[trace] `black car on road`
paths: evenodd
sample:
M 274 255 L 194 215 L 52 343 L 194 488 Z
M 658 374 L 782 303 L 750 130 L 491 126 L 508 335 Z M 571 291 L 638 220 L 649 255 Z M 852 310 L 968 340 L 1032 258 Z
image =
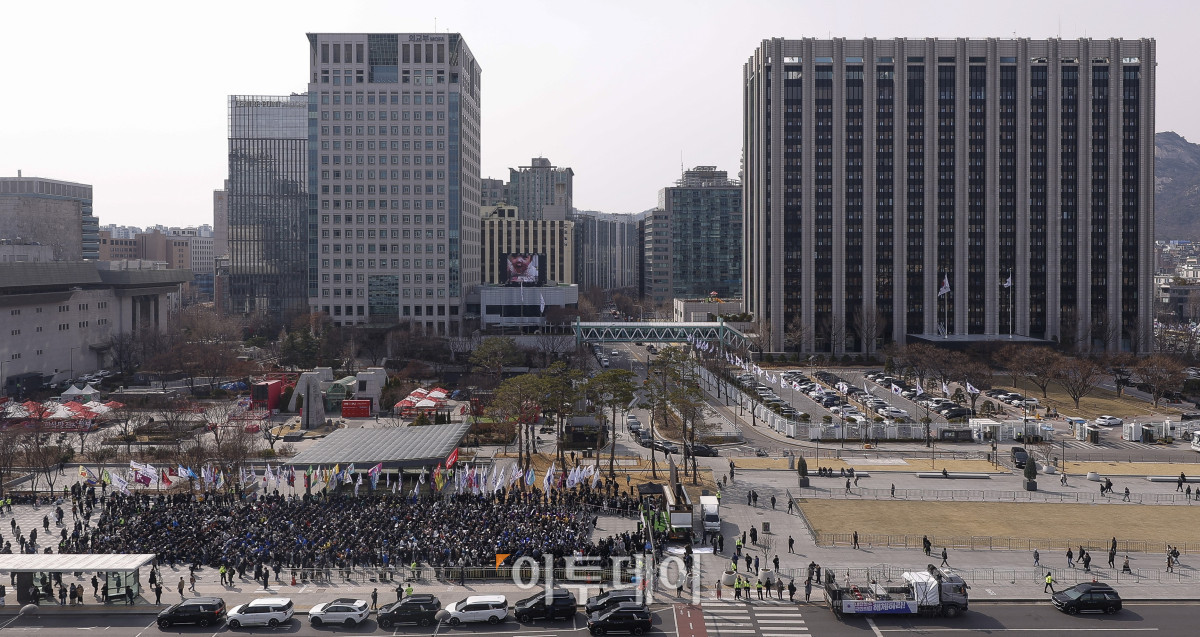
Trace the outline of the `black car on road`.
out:
M 226 616 L 227 610 L 225 602 L 221 598 L 213 597 L 194 597 L 173 605 L 162 611 L 158 614 L 157 623 L 162 630 L 178 624 L 194 624 L 201 627 L 205 627 L 219 622 Z
M 1012 462 L 1016 468 L 1024 468 L 1029 459 L 1029 455 L 1023 447 L 1015 446 L 1011 448 L 1010 454 Z
M 1122 609 L 1122 601 L 1119 595 L 1110 585 L 1100 582 L 1090 582 L 1080 584 L 1056 593 L 1052 597 L 1052 602 L 1057 609 L 1072 615 L 1082 612 L 1102 612 L 1106 614 L 1114 614 Z
M 692 446 L 692 454 L 699 457 L 717 457 L 719 454 L 715 448 L 706 444 L 699 444 L 699 443 Z
M 436 614 L 442 607 L 438 598 L 430 594 L 413 594 L 402 600 L 384 606 L 378 611 L 377 620 L 379 626 L 385 630 L 399 624 L 416 624 L 423 627 L 436 622 Z
M 589 616 L 587 626 L 590 633 L 597 636 L 612 632 L 625 632 L 635 635 L 641 635 L 650 629 L 653 623 L 649 611 L 636 602 L 625 602 L 603 613 L 594 613 Z
M 617 589 L 604 592 L 596 596 L 590 597 L 585 601 L 585 612 L 589 617 L 594 613 L 602 613 L 622 603 L 639 603 L 644 599 L 644 595 L 640 595 L 638 591 L 633 589 Z
M 678 453 L 678 446 L 669 441 L 655 439 L 652 444 L 653 448 L 668 454 Z
M 516 602 L 514 610 L 514 615 L 519 622 L 527 622 L 533 619 L 569 619 L 575 616 L 577 609 L 576 597 L 571 593 L 563 589 L 552 589 L 549 594 L 543 592 Z

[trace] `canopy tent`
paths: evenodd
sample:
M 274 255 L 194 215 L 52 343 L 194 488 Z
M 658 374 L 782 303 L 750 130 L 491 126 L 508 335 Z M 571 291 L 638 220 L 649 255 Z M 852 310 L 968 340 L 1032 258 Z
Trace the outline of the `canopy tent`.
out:
M 445 391 L 438 389 L 436 389 L 428 393 L 427 397 L 433 399 L 439 399 L 437 400 L 445 399 L 447 395 Z
M 111 412 L 112 408 L 105 404 L 97 401 L 90 401 L 82 406 L 96 414 L 105 414 Z
M 82 391 L 81 389 L 81 394 L 88 395 L 93 395 L 99 393 L 99 390 L 95 388 L 90 382 Z
M 73 397 L 83 395 L 85 392 L 81 390 L 72 384 L 60 395 L 63 397 Z

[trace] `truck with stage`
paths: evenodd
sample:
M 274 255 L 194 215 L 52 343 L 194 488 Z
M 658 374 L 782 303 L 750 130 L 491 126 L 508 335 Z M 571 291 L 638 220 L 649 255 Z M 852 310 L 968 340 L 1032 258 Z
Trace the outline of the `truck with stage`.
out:
M 838 583 L 833 569 L 825 571 L 824 588 L 827 602 L 835 615 L 908 614 L 955 617 L 968 609 L 968 586 L 961 577 L 949 569 L 943 569 L 930 564 L 925 571 L 903 572 L 902 577 L 903 585 L 882 584 L 875 580 L 861 585 L 848 582 Z

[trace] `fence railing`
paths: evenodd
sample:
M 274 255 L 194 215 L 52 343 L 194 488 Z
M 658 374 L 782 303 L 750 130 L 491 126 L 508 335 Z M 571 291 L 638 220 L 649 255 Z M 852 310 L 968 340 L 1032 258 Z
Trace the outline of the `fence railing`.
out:
M 864 488 L 852 486 L 848 493 L 844 487 L 845 476 L 834 476 L 834 481 L 829 488 L 817 487 L 799 488 L 796 496 L 811 499 L 886 499 L 932 501 L 1058 502 L 1067 502 L 1093 504 L 1104 503 L 1125 503 L 1123 493 L 1113 493 L 1101 495 L 1097 492 L 1069 492 L 975 489 L 895 489 L 894 493 L 889 489 Z M 1171 504 L 1200 506 L 1200 501 L 1185 494 L 1175 493 L 1131 493 L 1128 502 L 1138 504 Z M 822 479 L 812 475 L 813 470 L 810 466 L 810 480 Z
M 985 536 L 928 535 L 928 538 L 934 547 L 963 550 L 1048 551 L 1062 553 L 1069 549 L 1075 550 L 1081 547 L 1105 556 L 1111 545 L 1111 539 L 1083 538 L 1079 537 L 1047 538 Z M 1168 544 L 1175 547 L 1182 553 L 1200 553 L 1200 542 L 1182 541 L 1178 543 L 1151 540 L 1117 539 L 1117 553 L 1161 553 L 1165 557 Z M 918 549 L 922 548 L 924 535 L 908 534 L 882 534 L 860 533 L 858 539 L 860 546 Z M 836 533 L 814 530 L 813 535 L 818 546 L 853 546 L 853 533 Z M 1044 556 L 1048 561 L 1052 556 L 1048 554 Z
M 1090 573 L 1082 568 L 1062 568 L 1045 566 L 1026 568 L 994 568 L 950 569 L 969 583 L 982 584 L 1029 584 L 1035 586 L 1040 594 L 1047 573 L 1051 573 L 1058 589 L 1094 579 L 1110 582 L 1139 583 L 1193 583 L 1200 579 L 1200 573 L 1192 569 L 1174 570 L 1133 568 L 1128 572 L 1123 572 L 1118 562 L 1118 568 L 1097 567 L 1094 561 Z M 926 565 L 905 567 L 893 565 L 881 565 L 869 567 L 845 567 L 834 565 L 822 565 L 823 569 L 833 571 L 839 580 L 862 583 L 872 581 L 887 582 L 901 581 L 903 572 L 925 571 Z M 781 574 L 792 579 L 807 577 L 807 570 L 803 568 L 781 569 Z

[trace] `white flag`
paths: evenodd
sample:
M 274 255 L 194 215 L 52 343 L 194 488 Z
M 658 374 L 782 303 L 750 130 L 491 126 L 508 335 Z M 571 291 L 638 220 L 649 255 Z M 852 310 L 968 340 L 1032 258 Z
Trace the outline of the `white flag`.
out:
M 543 294 L 539 293 L 540 299 L 540 312 L 544 314 L 546 306 L 545 300 Z
M 941 287 L 938 291 L 938 298 L 951 292 L 950 284 L 948 278 L 947 274 Z
M 949 397 L 950 391 L 947 383 L 943 382 L 942 385 L 942 392 Z
M 979 394 L 980 390 L 975 387 L 968 382 L 966 382 L 966 392 L 973 394 Z
M 1011 274 L 1010 274 L 1002 285 L 1005 288 L 1010 288 L 1012 285 L 1012 281 Z
M 900 395 L 902 392 L 902 388 L 896 384 L 892 384 L 891 386 L 891 390 L 893 394 Z
M 920 396 L 924 394 L 925 393 L 920 383 L 916 384 L 915 394 L 916 396 Z

